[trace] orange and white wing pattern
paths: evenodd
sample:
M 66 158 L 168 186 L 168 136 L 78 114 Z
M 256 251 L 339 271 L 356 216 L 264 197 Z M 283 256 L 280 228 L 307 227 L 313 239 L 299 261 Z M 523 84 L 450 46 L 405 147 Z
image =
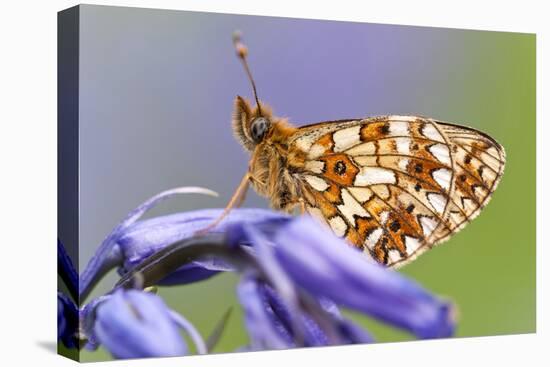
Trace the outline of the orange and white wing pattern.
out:
M 371 255 L 377 261 L 388 266 L 397 267 L 405 264 L 459 230 L 475 217 L 486 204 L 494 191 L 503 172 L 505 159 L 504 149 L 496 141 L 485 134 L 473 129 L 415 116 L 384 116 L 357 120 L 338 121 L 307 126 L 300 129 L 290 140 L 289 150 L 302 152 L 303 165 L 296 174 L 308 212 L 326 222 L 336 233 Z

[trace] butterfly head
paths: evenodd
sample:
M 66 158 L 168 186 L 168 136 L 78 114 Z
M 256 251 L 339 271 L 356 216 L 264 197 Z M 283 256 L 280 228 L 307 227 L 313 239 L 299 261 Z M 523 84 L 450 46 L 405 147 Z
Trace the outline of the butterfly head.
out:
M 251 151 L 268 136 L 273 126 L 275 120 L 272 114 L 270 107 L 260 102 L 253 108 L 250 102 L 242 97 L 237 96 L 234 103 L 234 108 L 232 125 L 235 136 L 239 141 L 247 150 Z

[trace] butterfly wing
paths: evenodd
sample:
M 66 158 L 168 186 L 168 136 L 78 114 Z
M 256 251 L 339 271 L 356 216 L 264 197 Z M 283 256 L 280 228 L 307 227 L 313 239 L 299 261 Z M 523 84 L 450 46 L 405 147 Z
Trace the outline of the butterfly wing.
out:
M 388 266 L 397 267 L 409 262 L 428 249 L 448 238 L 476 216 L 489 200 L 502 174 L 505 160 L 504 150 L 495 140 L 477 130 L 415 116 L 384 116 L 372 118 L 321 123 L 300 128 L 290 141 L 290 151 L 301 152 L 302 159 L 295 171 L 308 212 L 328 224 L 336 233 L 370 254 L 377 261 Z

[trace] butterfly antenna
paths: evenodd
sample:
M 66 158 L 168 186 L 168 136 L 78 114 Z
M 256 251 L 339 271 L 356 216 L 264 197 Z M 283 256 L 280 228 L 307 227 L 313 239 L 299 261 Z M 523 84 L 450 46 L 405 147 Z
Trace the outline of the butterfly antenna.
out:
M 243 65 L 249 79 L 251 83 L 254 95 L 255 100 L 258 107 L 258 111 L 260 116 L 262 116 L 261 108 L 258 97 L 255 83 L 248 65 L 246 58 L 248 54 L 248 49 L 241 41 L 241 34 L 240 30 L 233 33 L 233 41 L 237 54 Z

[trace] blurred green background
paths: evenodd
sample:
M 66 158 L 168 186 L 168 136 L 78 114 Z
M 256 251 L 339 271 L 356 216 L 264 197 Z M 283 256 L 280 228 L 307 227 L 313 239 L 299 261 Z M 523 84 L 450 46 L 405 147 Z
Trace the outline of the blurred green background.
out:
M 230 36 L 233 29 L 242 29 L 251 52 L 251 66 L 259 88 L 260 97 L 274 106 L 276 112 L 297 123 L 394 113 L 417 114 L 471 126 L 490 134 L 506 148 L 507 160 L 504 176 L 489 205 L 478 218 L 447 242 L 400 270 L 433 292 L 452 299 L 459 309 L 458 337 L 527 333 L 535 332 L 535 35 L 337 22 L 93 6 L 81 7 L 81 195 L 80 272 L 104 236 L 135 206 L 157 192 L 174 186 L 201 185 L 221 192 L 220 200 L 186 197 L 163 204 L 150 215 L 208 207 L 223 207 L 246 169 L 247 157 L 232 137 L 229 125 L 233 97 L 237 94 L 250 96 L 249 85 L 231 47 Z M 194 323 L 206 337 L 229 306 L 234 310 L 216 352 L 229 352 L 248 343 L 242 316 L 235 294 L 236 274 L 223 274 L 210 280 L 184 287 L 162 288 L 159 293 L 169 305 Z M 380 342 L 411 340 L 410 336 L 361 315 L 349 313 L 351 317 L 369 329 Z M 110 360 L 110 355 L 102 348 L 95 352 L 82 351 L 82 361 Z M 102 282 L 91 296 L 107 292 L 117 279 L 113 273 Z M 266 207 L 267 201 L 251 193 L 244 206 Z

